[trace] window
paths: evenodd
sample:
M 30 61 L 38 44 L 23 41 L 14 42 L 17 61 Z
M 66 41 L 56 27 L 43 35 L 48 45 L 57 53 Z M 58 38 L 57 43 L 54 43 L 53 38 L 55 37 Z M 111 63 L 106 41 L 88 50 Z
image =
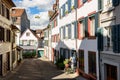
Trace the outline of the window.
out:
M 104 43 L 105 49 L 106 50 L 111 50 L 112 48 L 112 36 L 111 29 L 112 28 L 109 27 L 105 28 L 104 32 L 105 31 L 106 32 L 106 36 L 104 37 L 104 41 L 105 45 Z
M 30 40 L 30 45 L 35 45 L 35 41 L 34 40 Z
M 65 6 L 65 14 L 68 14 L 68 3 L 66 3 Z
M 75 7 L 75 0 L 71 0 L 71 9 L 73 10 Z
M 90 74 L 96 77 L 96 53 L 94 52 L 89 51 L 88 54 L 88 60 L 89 70 L 89 74 Z
M 105 4 L 106 9 L 110 9 L 108 8 L 112 7 L 112 0 L 106 0 L 106 6 Z
M 9 11 L 6 7 L 6 14 L 8 20 L 9 18 L 10 20 Z
M 3 4 L 2 5 L 2 16 L 5 16 L 5 13 L 4 8 L 5 8 Z
M 75 33 L 74 35 L 75 31 L 74 33 L 75 29 L 74 23 L 71 24 L 71 27 L 72 30 L 71 31 L 72 35 L 71 36 L 73 40 L 75 37 Z
M 81 37 L 85 37 L 85 25 L 83 20 L 81 21 L 80 22 L 80 31 Z
M 28 32 L 27 31 L 26 36 L 30 36 L 30 33 Z
M 91 17 L 90 18 L 90 36 L 95 36 L 95 17 L 93 16 Z
M 84 51 L 83 50 L 79 50 L 79 67 L 83 72 L 84 70 Z
M 6 41 L 10 42 L 11 40 L 11 34 L 10 30 L 6 30 L 7 34 L 6 32 Z
M 106 73 L 105 71 L 106 75 L 106 79 L 104 80 L 118 80 L 117 77 L 117 66 L 106 64 L 105 65 L 105 69 Z
M 0 42 L 4 42 L 5 41 L 4 37 L 5 35 L 4 34 L 4 30 L 5 32 L 4 28 L 0 27 Z
M 60 13 L 60 17 L 63 17 L 63 8 L 61 6 Z
M 23 40 L 23 45 L 27 45 L 27 40 Z
M 61 34 L 60 32 L 61 36 L 61 39 L 63 39 L 63 26 L 61 29 Z
M 15 61 L 15 50 L 13 50 L 12 53 L 12 63 L 16 62 Z

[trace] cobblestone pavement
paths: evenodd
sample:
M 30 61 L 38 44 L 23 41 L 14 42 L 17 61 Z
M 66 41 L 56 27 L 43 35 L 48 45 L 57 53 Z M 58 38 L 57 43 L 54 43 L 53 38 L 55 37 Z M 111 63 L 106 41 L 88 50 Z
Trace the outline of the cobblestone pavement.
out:
M 20 66 L 13 71 L 12 71 L 5 77 L 4 77 L 1 79 L 0 80 L 77 80 L 73 78 L 75 78 L 75 75 L 73 74 L 67 74 L 69 75 L 65 74 L 62 70 L 57 69 L 55 65 L 54 65 L 45 58 L 36 58 L 34 59 L 24 59 Z

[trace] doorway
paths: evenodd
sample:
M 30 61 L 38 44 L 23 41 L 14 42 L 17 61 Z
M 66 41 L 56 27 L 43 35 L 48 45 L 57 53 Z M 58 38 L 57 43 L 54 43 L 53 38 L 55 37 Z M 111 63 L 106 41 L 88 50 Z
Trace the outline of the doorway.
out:
M 2 74 L 2 55 L 0 55 L 0 77 Z
M 117 80 L 117 66 L 106 64 L 105 63 L 106 67 L 106 77 L 107 79 L 105 80 Z

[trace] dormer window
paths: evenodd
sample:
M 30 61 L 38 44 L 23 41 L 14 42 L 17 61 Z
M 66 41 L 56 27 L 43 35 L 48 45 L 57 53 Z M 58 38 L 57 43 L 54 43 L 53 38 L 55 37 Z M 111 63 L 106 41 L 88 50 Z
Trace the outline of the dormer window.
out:
M 30 33 L 28 32 L 27 31 L 26 36 L 30 36 Z

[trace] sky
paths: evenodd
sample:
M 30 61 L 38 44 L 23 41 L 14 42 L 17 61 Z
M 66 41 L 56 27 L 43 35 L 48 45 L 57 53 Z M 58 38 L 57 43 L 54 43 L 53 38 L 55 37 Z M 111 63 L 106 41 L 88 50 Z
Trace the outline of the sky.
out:
M 13 1 L 16 5 L 18 7 L 22 7 L 26 9 L 27 15 L 30 21 L 30 26 L 31 24 L 30 28 L 35 30 L 36 29 L 41 29 L 45 28 L 48 24 L 49 20 L 48 14 L 48 10 L 52 10 L 52 6 L 55 1 L 56 0 L 13 0 Z M 39 18 L 34 18 L 37 16 L 41 17 Z

